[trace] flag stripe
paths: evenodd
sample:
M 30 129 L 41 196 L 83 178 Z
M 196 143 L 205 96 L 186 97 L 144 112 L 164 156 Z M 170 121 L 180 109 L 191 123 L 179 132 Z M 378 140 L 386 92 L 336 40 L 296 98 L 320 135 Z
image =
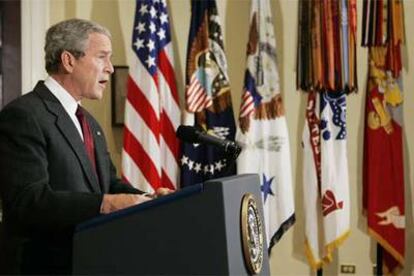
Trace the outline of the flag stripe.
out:
M 125 130 L 132 134 L 134 138 L 132 141 L 129 137 L 124 135 L 124 144 L 129 146 L 124 148 L 134 160 L 140 158 L 139 152 L 135 151 L 134 147 L 134 143 L 141 143 L 138 141 L 143 141 L 145 150 L 147 155 L 153 157 L 151 162 L 155 168 L 155 166 L 160 163 L 160 149 L 159 144 L 152 132 L 150 128 L 145 124 L 143 120 L 136 111 L 132 105 L 128 102 L 126 102 L 125 109 L 129 115 L 126 119 L 125 124 Z M 161 173 L 161 169 L 158 167 L 157 172 L 158 177 Z M 150 183 L 155 185 L 159 185 L 159 183 L 155 182 L 154 183 L 150 182 Z M 141 170 L 145 171 L 145 167 L 138 166 L 142 169 Z
M 161 51 L 159 57 L 159 69 L 163 76 L 167 84 L 168 85 L 158 85 L 161 87 L 168 88 L 170 92 L 165 94 L 162 94 L 162 96 L 168 96 L 170 100 L 168 103 L 172 106 L 174 106 L 178 107 L 179 105 L 178 98 L 178 94 L 175 81 L 174 73 L 174 69 L 171 62 L 169 57 L 166 53 L 165 51 Z
M 174 184 L 174 183 L 170 181 L 171 177 L 168 176 L 165 170 L 162 170 L 162 174 L 161 177 L 163 185 L 163 187 L 165 187 L 173 190 L 177 188 Z
M 146 124 L 148 126 L 149 126 L 156 140 L 159 140 L 160 131 L 159 128 L 159 117 L 153 107 L 147 100 L 144 93 L 141 90 L 136 84 L 135 82 L 130 79 L 128 81 L 128 89 L 130 92 L 127 96 L 127 100 L 136 111 Z M 131 122 L 130 124 L 126 124 L 127 127 L 135 123 Z
M 124 134 L 125 139 L 129 141 L 130 147 L 126 149 L 126 151 L 134 162 L 140 169 L 143 175 L 153 188 L 160 187 L 160 178 L 156 166 L 155 166 L 151 157 L 145 150 L 140 143 L 132 133 L 125 127 Z
M 142 173 L 140 169 L 135 163 L 132 159 L 130 155 L 124 150 L 122 152 L 122 162 L 123 172 L 122 177 L 126 182 L 131 183 L 134 187 L 146 192 L 152 193 L 154 190 L 145 177 Z
M 164 111 L 161 115 L 161 127 L 162 137 L 165 142 L 168 146 L 168 150 L 172 152 L 174 157 L 173 159 L 177 160 L 179 152 L 179 145 L 176 138 L 175 132 L 175 128 L 168 117 Z
M 212 103 L 211 97 L 209 97 L 203 87 L 195 77 L 196 76 L 193 76 L 192 81 L 188 90 L 187 91 L 187 97 L 188 109 L 193 112 L 198 112 L 207 107 L 211 105 Z
M 164 185 L 171 185 L 167 183 L 174 183 L 173 186 L 177 187 L 176 184 L 175 184 L 178 178 L 178 162 L 176 156 L 177 156 L 175 152 L 172 152 L 168 146 L 166 146 L 166 143 L 164 139 L 161 139 L 160 144 L 160 152 L 163 153 L 163 157 L 161 161 L 161 165 L 162 171 L 166 177 L 167 175 L 168 177 L 168 181 L 164 184 L 165 177 L 160 179 L 162 179 L 163 186 Z M 178 146 L 176 149 L 177 153 L 179 152 Z M 170 186 L 166 186 L 164 187 L 168 187 Z
M 148 146 L 146 150 L 149 155 L 153 156 L 154 162 L 158 163 L 160 153 L 159 148 L 159 143 L 153 133 L 152 129 L 145 123 L 143 119 L 136 111 L 135 107 L 128 101 L 127 101 L 125 105 L 125 109 L 129 115 L 125 119 L 125 129 L 132 133 L 136 139 L 145 141 L 145 144 Z M 125 142 L 125 137 L 124 140 Z
M 157 85 L 151 74 L 149 74 L 145 67 L 138 61 L 138 62 L 129 67 L 129 76 L 133 82 L 140 92 L 142 97 L 145 98 L 145 104 L 151 106 L 155 112 L 160 111 L 159 102 L 159 97 Z M 128 86 L 128 97 L 131 93 L 133 94 L 135 90 L 130 91 L 130 89 Z M 158 113 L 155 113 L 156 118 L 158 119 Z
M 160 88 L 161 94 L 165 96 L 160 100 L 165 103 L 170 103 L 163 105 L 163 109 L 160 115 L 160 133 L 166 142 L 170 151 L 174 153 L 174 158 L 177 159 L 179 154 L 178 150 L 179 146 L 179 142 L 176 137 L 175 132 L 179 125 L 179 117 L 175 116 L 171 116 L 171 114 L 179 114 L 179 106 L 175 102 L 171 96 L 170 90 L 167 88 L 171 86 L 161 85 L 162 89 Z M 165 83 L 164 74 L 160 74 L 160 84 Z
M 240 110 L 240 117 L 244 117 L 249 115 L 254 112 L 254 105 L 253 98 L 250 93 L 249 91 L 246 91 L 243 96 L 242 102 Z

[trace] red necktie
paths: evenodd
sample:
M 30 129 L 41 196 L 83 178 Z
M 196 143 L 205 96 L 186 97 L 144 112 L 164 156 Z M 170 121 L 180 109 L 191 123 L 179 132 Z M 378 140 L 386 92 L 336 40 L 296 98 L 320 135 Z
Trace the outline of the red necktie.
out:
M 96 173 L 95 149 L 92 133 L 88 122 L 85 117 L 83 109 L 79 104 L 76 112 L 76 115 L 80 123 L 82 129 L 84 141 L 84 143 L 86 150 L 88 156 L 91 162 Z

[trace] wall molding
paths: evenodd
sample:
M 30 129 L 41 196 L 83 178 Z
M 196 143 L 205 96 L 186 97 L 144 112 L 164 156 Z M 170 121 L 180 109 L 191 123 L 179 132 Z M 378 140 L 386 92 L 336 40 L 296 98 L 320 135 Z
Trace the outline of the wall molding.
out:
M 22 0 L 21 5 L 22 47 L 22 94 L 26 93 L 32 90 L 38 80 L 46 79 L 47 74 L 45 70 L 44 53 L 44 45 L 45 33 L 49 26 L 50 22 L 49 9 L 50 11 L 50 0 L 38 0 L 34 1 L 30 0 Z

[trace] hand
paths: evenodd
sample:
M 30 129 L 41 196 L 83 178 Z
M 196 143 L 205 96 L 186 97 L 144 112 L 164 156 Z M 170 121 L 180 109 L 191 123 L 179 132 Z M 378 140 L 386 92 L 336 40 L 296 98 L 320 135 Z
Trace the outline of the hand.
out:
M 161 196 L 167 195 L 174 192 L 175 191 L 168 188 L 159 188 L 153 193 L 145 193 L 144 195 L 149 197 L 153 199 Z
M 156 198 L 157 197 L 166 195 L 170 194 L 174 192 L 175 191 L 168 188 L 158 188 L 155 193 Z
M 106 214 L 119 210 L 139 204 L 147 201 L 151 199 L 151 198 L 144 195 L 134 194 L 104 194 L 103 199 L 101 205 L 100 213 L 105 214 Z

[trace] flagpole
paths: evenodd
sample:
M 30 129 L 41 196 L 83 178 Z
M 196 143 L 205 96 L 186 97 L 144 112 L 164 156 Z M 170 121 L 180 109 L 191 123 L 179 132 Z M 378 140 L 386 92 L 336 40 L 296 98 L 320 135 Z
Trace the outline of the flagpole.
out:
M 377 248 L 376 265 L 376 275 L 383 275 L 382 266 L 383 268 L 383 250 L 382 246 L 378 243 L 377 244 Z

